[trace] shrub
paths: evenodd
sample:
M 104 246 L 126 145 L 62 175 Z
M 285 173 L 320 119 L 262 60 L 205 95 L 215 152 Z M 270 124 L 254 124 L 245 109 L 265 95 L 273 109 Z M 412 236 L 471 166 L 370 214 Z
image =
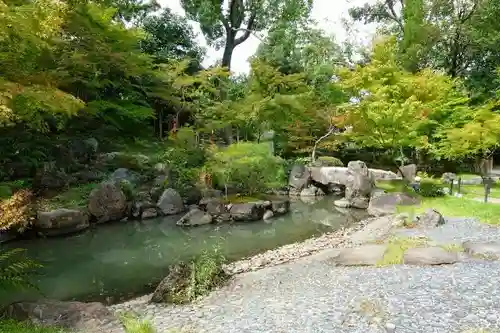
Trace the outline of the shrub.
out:
M 33 199 L 33 194 L 31 191 L 23 189 L 16 192 L 9 198 L 0 201 L 0 230 L 16 229 L 22 231 L 29 225 L 34 218 Z
M 134 315 L 130 313 L 123 313 L 118 316 L 123 325 L 126 333 L 157 333 L 150 320 L 145 319 L 141 319 Z
M 440 197 L 445 195 L 445 193 L 442 185 L 434 181 L 426 179 L 425 179 L 420 182 L 420 187 L 418 191 L 419 194 L 424 197 Z
M 169 138 L 173 145 L 167 149 L 164 153 L 160 155 L 159 160 L 169 166 L 171 184 L 166 184 L 167 186 L 177 189 L 181 195 L 184 195 L 199 181 L 200 169 L 206 159 L 205 151 L 197 144 L 196 133 L 188 127 L 184 127 L 179 130 L 174 137 Z
M 211 251 L 205 250 L 201 255 L 193 259 L 189 264 L 181 263 L 172 266 L 168 277 L 170 286 L 160 298 L 154 301 L 161 301 L 169 303 L 182 304 L 190 302 L 201 296 L 205 295 L 215 288 L 223 284 L 228 279 L 228 275 L 223 271 L 223 266 L 225 258 L 217 246 Z
M 245 193 L 252 194 L 268 189 L 280 187 L 284 184 L 285 177 L 284 164 L 282 159 L 271 154 L 269 146 L 265 144 L 249 143 L 237 143 L 231 145 L 224 149 L 215 149 L 206 166 L 207 170 L 211 173 L 215 184 L 222 188 L 233 188 Z
M 319 157 L 318 157 L 315 163 L 320 164 L 317 166 L 341 167 L 345 166 L 344 165 L 343 162 L 339 159 L 335 157 L 331 156 L 321 156 Z

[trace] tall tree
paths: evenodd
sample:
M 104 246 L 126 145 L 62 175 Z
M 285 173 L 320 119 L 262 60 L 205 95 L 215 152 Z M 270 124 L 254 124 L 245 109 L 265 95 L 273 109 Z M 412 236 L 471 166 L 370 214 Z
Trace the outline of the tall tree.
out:
M 482 94 L 486 95 L 497 88 L 494 84 L 495 68 L 500 66 L 500 58 L 497 51 L 500 44 L 500 24 L 498 18 L 500 14 L 500 4 L 495 0 L 380 0 L 373 4 L 367 4 L 349 9 L 351 16 L 356 20 L 381 23 L 383 28 L 388 32 L 396 34 L 401 42 L 402 61 L 411 69 L 418 69 L 428 67 L 443 70 L 452 77 L 464 78 L 470 87 Z
M 344 63 L 344 59 L 341 48 L 335 42 L 332 36 L 326 35 L 324 31 L 311 27 L 309 20 L 302 22 L 281 22 L 276 26 L 271 29 L 266 39 L 260 45 L 256 53 L 255 57 L 263 61 L 276 68 L 284 74 L 290 74 L 304 72 L 313 73 L 320 65 L 340 65 Z
M 169 8 L 164 8 L 160 15 L 149 16 L 143 20 L 142 27 L 147 33 L 146 38 L 141 43 L 141 49 L 146 53 L 152 55 L 157 63 L 164 63 L 170 60 L 175 60 L 179 61 L 189 57 L 194 60 L 194 67 L 199 67 L 203 56 L 204 50 L 196 44 L 195 40 L 196 36 L 192 28 L 188 23 L 186 18 L 172 12 Z
M 345 91 L 352 99 L 341 107 L 345 113 L 345 124 L 352 126 L 352 131 L 345 134 L 363 147 L 370 147 L 384 149 L 391 155 L 396 163 L 404 149 L 428 149 L 431 139 L 445 119 L 453 118 L 456 113 L 463 113 L 462 105 L 469 101 L 461 91 L 457 90 L 453 81 L 447 76 L 426 69 L 414 74 L 403 69 L 397 61 L 397 47 L 395 37 L 375 44 L 371 62 L 364 66 L 357 65 L 354 70 L 346 68 L 340 71 L 340 84 Z
M 182 5 L 186 12 L 188 18 L 200 23 L 201 29 L 209 44 L 218 48 L 223 47 L 224 51 L 221 65 L 230 69 L 232 56 L 235 48 L 249 38 L 252 33 L 258 33 L 273 25 L 276 22 L 280 20 L 293 20 L 299 17 L 307 16 L 312 7 L 312 0 L 292 0 L 288 1 L 276 0 L 229 0 L 228 2 L 220 0 L 181 0 Z

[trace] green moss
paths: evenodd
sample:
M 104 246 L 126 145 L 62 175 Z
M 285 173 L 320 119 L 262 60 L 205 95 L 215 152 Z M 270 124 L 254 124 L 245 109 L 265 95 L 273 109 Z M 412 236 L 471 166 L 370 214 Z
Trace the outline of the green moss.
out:
M 70 208 L 76 208 L 83 207 L 87 205 L 89 196 L 92 190 L 97 187 L 98 183 L 90 183 L 72 187 L 66 190 L 51 198 L 42 199 L 40 202 L 40 206 L 45 209 Z
M 317 162 L 318 166 L 340 167 L 342 167 L 344 166 L 343 162 L 339 159 L 335 157 L 331 156 L 321 156 L 317 158 Z
M 388 181 L 377 181 L 376 183 L 376 187 L 390 193 L 397 192 L 409 192 L 407 185 L 404 181 L 400 180 L 392 180 Z
M 429 240 L 424 238 L 406 237 L 396 237 L 389 240 L 384 256 L 381 261 L 376 264 L 380 267 L 391 265 L 402 264 L 405 251 L 411 248 L 422 247 L 426 245 Z
M 5 333 L 63 333 L 68 332 L 62 329 L 58 328 L 46 328 L 27 323 L 20 322 L 11 320 L 0 320 L 0 332 Z
M 265 198 L 254 195 L 255 196 L 247 196 L 231 195 L 233 196 L 229 196 L 223 200 L 226 203 L 247 203 L 265 200 Z
M 460 244 L 453 243 L 449 244 L 439 245 L 440 247 L 449 252 L 458 253 L 463 252 L 464 250 L 463 246 Z

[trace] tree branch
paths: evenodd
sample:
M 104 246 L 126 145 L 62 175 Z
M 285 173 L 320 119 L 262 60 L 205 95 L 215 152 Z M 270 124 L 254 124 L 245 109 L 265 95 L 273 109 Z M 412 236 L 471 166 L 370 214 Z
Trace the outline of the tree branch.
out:
M 262 42 L 265 42 L 265 40 L 261 37 L 254 31 L 248 29 L 242 28 L 237 28 L 239 29 L 232 28 L 232 30 L 236 32 L 240 31 L 247 32 L 252 35 L 258 39 Z
M 397 23 L 401 30 L 402 31 L 404 31 L 404 27 L 403 23 L 396 13 L 394 7 L 394 3 L 390 0 L 386 0 L 385 3 L 390 12 L 389 17 L 390 18 Z M 402 5 L 403 7 L 403 2 Z
M 340 129 L 336 126 L 332 124 L 326 134 L 325 134 L 315 141 L 315 143 L 313 147 L 311 158 L 311 163 L 313 163 L 315 161 L 316 157 L 316 151 L 317 147 L 320 142 L 328 137 L 334 133 L 336 133 L 340 131 Z
M 258 12 L 254 9 L 249 19 L 247 26 L 243 35 L 235 40 L 235 46 L 236 46 L 242 43 L 248 39 L 251 33 L 253 25 L 254 25 L 257 13 Z

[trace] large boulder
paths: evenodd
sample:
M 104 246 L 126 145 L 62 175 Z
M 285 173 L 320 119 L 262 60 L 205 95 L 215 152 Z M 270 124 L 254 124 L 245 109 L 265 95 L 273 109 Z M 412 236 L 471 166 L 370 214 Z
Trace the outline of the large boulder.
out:
M 326 186 L 337 185 L 347 185 L 349 173 L 348 167 L 309 167 L 310 176 L 311 180 L 315 182 Z M 375 181 L 382 180 L 397 180 L 402 178 L 392 171 L 381 170 L 379 169 L 369 169 L 373 176 Z
M 83 210 L 73 209 L 65 209 L 64 208 L 46 212 L 38 212 L 37 218 L 34 222 L 34 227 L 42 234 L 48 236 L 55 236 L 77 232 L 85 229 L 89 227 L 89 217 L 87 212 Z
M 173 215 L 178 214 L 184 211 L 185 209 L 183 200 L 179 193 L 175 190 L 171 188 L 166 188 L 158 200 L 157 205 L 161 211 L 165 215 Z
M 373 175 L 364 162 L 360 161 L 352 161 L 348 163 L 347 172 L 347 177 L 345 195 L 345 199 L 335 202 L 335 205 L 344 208 L 350 207 L 362 209 L 368 208 L 369 201 L 371 194 L 374 189 L 375 183 Z
M 131 217 L 137 219 L 142 219 L 140 220 L 154 218 L 158 216 L 158 209 L 156 205 L 151 202 L 147 196 L 143 196 L 142 199 L 139 195 L 139 198 L 133 202 L 131 209 Z
M 231 218 L 235 221 L 255 221 L 262 220 L 265 212 L 265 208 L 262 204 L 258 203 L 236 203 L 231 205 L 230 212 Z
M 220 199 L 216 198 L 212 198 L 210 199 L 202 199 L 203 205 L 200 204 L 200 206 L 204 207 L 205 211 L 212 216 L 215 221 L 220 222 L 226 222 L 231 220 L 231 216 L 227 205 L 224 204 Z
M 131 184 L 136 185 L 139 183 L 140 179 L 140 175 L 137 173 L 128 169 L 124 168 L 117 168 L 110 176 L 110 180 L 119 184 L 120 182 L 125 181 L 129 182 Z
M 184 287 L 191 274 L 191 270 L 189 266 L 183 263 L 179 263 L 169 268 L 169 273 L 160 283 L 155 290 L 149 302 L 156 303 L 173 303 L 178 300 L 176 298 L 178 292 Z
M 212 223 L 213 219 L 211 215 L 209 213 L 205 212 L 198 208 L 192 208 L 191 210 L 178 220 L 176 224 L 179 226 L 195 226 L 204 225 Z
M 290 173 L 289 178 L 288 184 L 289 188 L 289 195 L 300 195 L 303 189 L 309 185 L 310 179 L 310 175 L 309 171 L 307 167 L 303 165 L 294 165 Z
M 281 200 L 277 199 L 276 200 L 272 200 L 271 205 L 271 212 L 272 210 L 274 216 L 283 215 L 288 213 L 290 209 L 290 200 L 286 199 Z
M 116 220 L 119 220 L 126 216 L 128 208 L 127 200 L 126 196 L 120 187 L 116 184 L 112 182 L 105 182 L 100 184 L 90 193 L 88 207 L 89 213 L 96 218 L 98 223 Z
M 62 189 L 67 187 L 74 179 L 63 170 L 58 168 L 52 163 L 47 163 L 44 167 L 36 171 L 36 174 L 34 178 L 34 188 L 40 191 L 46 191 Z
M 424 213 L 417 216 L 416 215 L 415 221 L 414 221 L 417 226 L 424 228 L 430 228 L 437 227 L 446 223 L 444 218 L 437 210 L 433 209 L 429 209 L 424 212 Z
M 67 302 L 52 300 L 41 300 L 34 302 L 20 302 L 11 304 L 6 308 L 5 315 L 8 318 L 20 321 L 29 321 L 35 324 L 47 327 L 58 326 L 73 331 L 91 333 L 120 333 L 124 331 L 118 320 L 108 308 L 100 303 Z
M 405 165 L 399 168 L 398 174 L 407 181 L 412 182 L 414 181 L 417 173 L 417 165 L 415 164 L 408 164 L 410 165 Z
M 371 196 L 367 210 L 370 215 L 375 216 L 380 216 L 394 214 L 396 213 L 397 206 L 402 205 L 414 205 L 419 203 L 418 199 L 409 195 L 405 193 L 386 193 L 380 194 L 379 192 L 375 191 Z

